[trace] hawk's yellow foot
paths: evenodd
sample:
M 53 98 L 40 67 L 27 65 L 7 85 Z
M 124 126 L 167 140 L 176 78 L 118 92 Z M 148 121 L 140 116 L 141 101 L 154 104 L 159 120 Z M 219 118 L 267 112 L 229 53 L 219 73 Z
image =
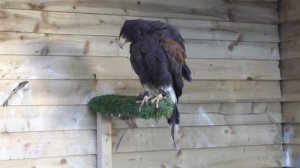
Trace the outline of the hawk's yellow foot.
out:
M 159 89 L 159 93 L 156 97 L 151 100 L 151 103 L 155 103 L 156 104 L 156 108 L 159 108 L 159 102 L 164 99 L 168 97 L 169 93 L 168 95 L 168 92 L 166 92 L 162 89 Z
M 137 103 L 141 103 L 139 107 L 139 112 L 140 112 L 142 108 L 145 103 L 148 105 L 148 101 L 150 97 L 149 96 L 149 91 L 145 91 L 143 95 L 139 95 L 141 96 L 137 99 L 139 100 L 135 102 Z

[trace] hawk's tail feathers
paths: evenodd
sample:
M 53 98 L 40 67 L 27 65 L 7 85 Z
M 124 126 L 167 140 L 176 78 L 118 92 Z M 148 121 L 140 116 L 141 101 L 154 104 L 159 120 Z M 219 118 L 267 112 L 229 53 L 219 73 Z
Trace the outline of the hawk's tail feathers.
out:
M 168 124 L 171 125 L 174 123 L 175 124 L 180 124 L 180 115 L 178 109 L 177 104 L 175 104 L 173 110 L 173 112 L 171 118 L 168 119 Z
M 175 138 L 175 128 L 177 124 L 178 126 L 180 122 L 180 118 L 178 109 L 177 104 L 175 104 L 173 109 L 173 113 L 170 119 L 168 119 L 168 122 L 171 126 L 171 135 L 173 140 L 174 146 L 174 148 L 175 146 L 178 152 L 180 152 L 181 151 L 177 144 L 176 145 Z
M 184 78 L 185 79 L 190 82 L 192 81 L 191 75 L 191 71 L 187 65 L 185 63 L 182 67 L 182 74 Z

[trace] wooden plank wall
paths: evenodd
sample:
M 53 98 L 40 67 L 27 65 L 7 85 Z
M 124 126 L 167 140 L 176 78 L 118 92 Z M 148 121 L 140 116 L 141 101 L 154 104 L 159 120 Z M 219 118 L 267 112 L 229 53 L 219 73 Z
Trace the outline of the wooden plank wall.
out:
M 300 1 L 296 0 L 287 0 L 289 1 L 281 0 L 280 20 L 281 22 L 280 27 L 281 31 L 280 34 L 282 43 L 280 43 L 281 49 L 281 72 L 283 81 L 282 81 L 283 111 L 283 120 L 284 124 L 283 129 L 284 150 L 285 162 L 285 166 L 290 167 L 300 166 L 299 157 L 300 159 L 300 143 L 299 139 L 300 127 L 300 75 L 299 67 L 300 59 L 300 34 L 299 30 L 300 24 Z
M 128 129 L 125 121 L 113 120 L 113 168 L 187 167 L 192 168 L 206 167 L 223 168 L 241 167 L 245 168 L 278 167 L 283 166 L 281 126 L 282 119 L 280 102 L 281 96 L 279 81 L 280 75 L 278 64 L 279 56 L 279 46 L 277 0 L 241 0 L 235 1 L 213 0 L 105 0 L 101 1 L 93 0 L 74 1 L 70 0 L 0 0 L 0 103 L 8 105 L 0 108 L 0 167 L 7 168 L 71 167 L 76 168 L 96 168 L 96 115 L 90 112 L 85 105 L 92 96 L 113 93 L 135 95 L 143 90 L 129 64 L 128 47 L 121 51 L 114 42 L 125 19 L 143 18 L 168 22 L 179 28 L 185 39 L 189 64 L 192 70 L 194 80 L 191 84 L 187 83 L 180 104 L 182 126 L 178 143 L 184 151 L 181 155 L 176 155 L 170 136 L 170 130 L 165 121 L 149 121 L 137 120 L 138 129 Z M 295 86 L 290 83 L 286 83 L 287 86 Z M 291 95 L 295 100 L 297 95 Z M 294 41 L 293 46 L 298 43 Z

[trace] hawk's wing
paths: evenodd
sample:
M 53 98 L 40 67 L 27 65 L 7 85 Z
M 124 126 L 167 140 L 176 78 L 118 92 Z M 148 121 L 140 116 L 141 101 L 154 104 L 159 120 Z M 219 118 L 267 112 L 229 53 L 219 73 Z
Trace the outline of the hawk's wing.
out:
M 154 32 L 156 31 L 163 35 L 167 38 L 172 40 L 179 44 L 183 50 L 185 50 L 184 41 L 184 40 L 181 35 L 179 31 L 173 26 L 169 24 L 159 21 L 155 21 L 151 23 L 151 28 L 152 32 Z
M 185 63 L 185 60 L 186 56 L 185 51 L 178 42 L 175 41 L 169 38 L 162 35 L 161 34 L 159 38 L 162 46 L 168 58 L 169 62 L 169 71 L 171 72 L 173 79 L 173 87 L 176 93 L 177 98 L 181 96 L 182 93 L 183 83 L 182 77 L 184 77 L 186 80 L 191 81 L 190 73 L 191 75 L 191 73 L 188 67 Z

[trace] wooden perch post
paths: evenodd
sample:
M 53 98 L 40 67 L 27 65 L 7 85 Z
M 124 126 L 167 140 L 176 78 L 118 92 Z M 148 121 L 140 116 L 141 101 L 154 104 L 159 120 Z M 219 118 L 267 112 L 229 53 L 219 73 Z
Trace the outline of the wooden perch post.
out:
M 99 113 L 97 113 L 97 168 L 112 168 L 112 133 L 111 122 L 108 120 L 102 117 L 103 116 Z
M 113 118 L 128 119 L 140 118 L 149 119 L 158 119 L 162 117 L 170 118 L 172 114 L 174 104 L 168 99 L 163 99 L 159 104 L 158 110 L 155 105 L 151 103 L 147 105 L 145 104 L 141 109 L 141 111 L 138 111 L 138 106 L 136 102 L 137 98 L 136 96 L 109 95 L 104 95 L 102 96 L 96 97 L 90 100 L 88 104 L 90 109 L 95 112 L 97 112 L 97 168 L 112 168 L 112 127 L 109 118 Z

